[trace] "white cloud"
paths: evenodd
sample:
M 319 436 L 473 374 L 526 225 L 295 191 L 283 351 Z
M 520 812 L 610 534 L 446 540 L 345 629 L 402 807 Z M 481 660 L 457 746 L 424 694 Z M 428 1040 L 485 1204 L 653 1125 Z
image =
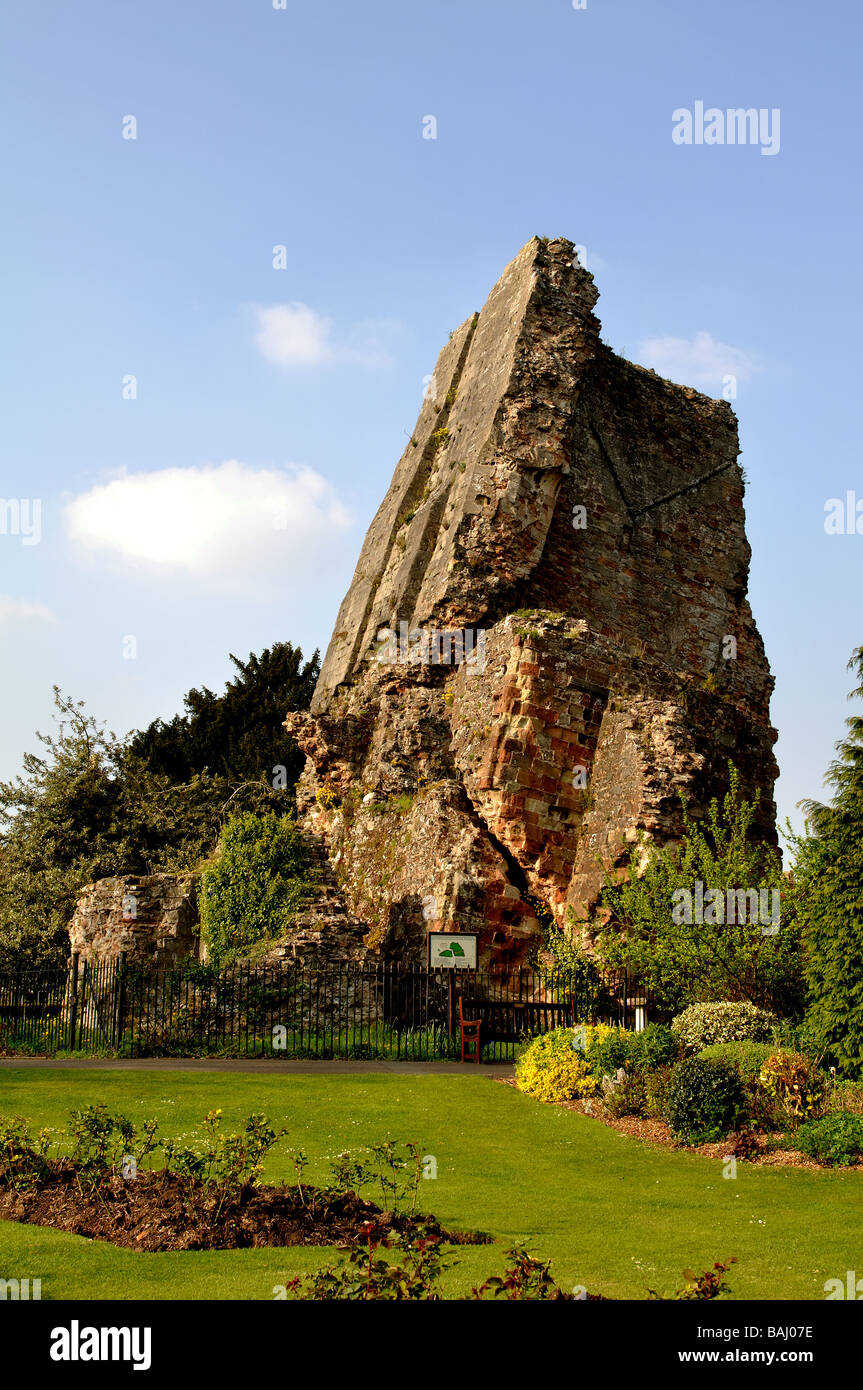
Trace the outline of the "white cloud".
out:
M 56 621 L 54 613 L 44 605 L 40 603 L 33 603 L 12 598 L 6 595 L 0 595 L 0 631 L 5 627 L 20 624 L 29 624 L 35 622 L 51 622 Z
M 118 477 L 73 499 L 66 507 L 66 523 L 73 542 L 84 551 L 106 553 L 127 564 L 165 575 L 182 574 L 222 590 L 238 592 L 272 592 L 308 575 L 352 521 L 327 480 L 310 468 L 255 469 L 233 459 L 217 465 L 168 469 Z
M 257 329 L 255 341 L 260 352 L 270 362 L 285 368 L 325 365 L 342 362 L 368 366 L 386 366 L 391 360 L 382 340 L 395 326 L 385 321 L 370 321 L 353 327 L 342 341 L 333 340 L 333 323 L 308 305 L 296 302 L 267 306 L 255 306 Z
M 331 360 L 332 351 L 330 342 L 331 322 L 317 314 L 315 310 L 301 303 L 278 304 L 267 308 L 257 307 L 258 331 L 256 337 L 257 346 L 266 359 L 281 366 L 295 366 L 316 365 Z
M 670 336 L 644 340 L 639 347 L 639 359 L 644 365 L 654 368 L 662 377 L 720 394 L 723 386 L 723 377 L 733 375 L 739 384 L 759 369 L 759 364 L 753 356 L 745 351 L 714 339 L 709 332 L 699 330 L 691 340 Z
M 586 254 L 586 261 L 585 268 L 592 274 L 602 273 L 611 270 L 611 264 L 600 254 L 593 249 L 594 248 L 589 246 L 585 248 Z

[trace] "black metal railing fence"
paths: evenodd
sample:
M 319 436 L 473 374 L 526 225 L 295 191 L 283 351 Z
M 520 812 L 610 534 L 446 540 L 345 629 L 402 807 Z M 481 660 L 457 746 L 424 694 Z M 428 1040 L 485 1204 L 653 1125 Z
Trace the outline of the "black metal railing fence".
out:
M 324 967 L 290 963 L 266 966 L 246 962 L 220 971 L 192 962 L 168 968 L 144 968 L 121 957 L 107 963 L 73 960 L 69 968 L 0 975 L 0 1051 L 132 1056 L 197 1056 L 434 1059 L 460 1056 L 459 1000 L 464 1018 L 480 1018 L 483 1060 L 511 1060 L 522 1040 L 562 1025 L 598 1021 L 638 1028 L 663 1014 L 652 997 L 623 971 L 590 975 L 540 970 L 427 970 L 391 963 L 345 963 Z

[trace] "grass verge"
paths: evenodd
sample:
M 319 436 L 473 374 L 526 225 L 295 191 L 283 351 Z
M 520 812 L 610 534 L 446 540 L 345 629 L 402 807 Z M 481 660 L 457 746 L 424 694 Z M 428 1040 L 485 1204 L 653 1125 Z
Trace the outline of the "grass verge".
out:
M 667 1294 L 680 1285 L 683 1267 L 704 1268 L 721 1258 L 738 1257 L 730 1278 L 734 1297 L 762 1299 L 824 1299 L 823 1282 L 859 1265 L 858 1229 L 863 1215 L 863 1174 L 738 1167 L 736 1179 L 724 1179 L 722 1162 L 670 1151 L 628 1138 L 579 1114 L 535 1102 L 486 1078 L 466 1075 L 263 1075 L 183 1072 L 3 1070 L 0 1074 L 0 1113 L 26 1115 L 38 1125 L 61 1126 L 70 1108 L 101 1100 L 139 1120 L 155 1114 L 166 1133 L 187 1134 L 209 1109 L 222 1108 L 227 1128 L 257 1110 L 290 1130 L 267 1162 L 266 1180 L 292 1177 L 291 1149 L 304 1149 L 311 1161 L 305 1177 L 312 1182 L 327 1180 L 329 1156 L 385 1139 L 418 1139 L 437 1164 L 437 1179 L 422 1183 L 421 1202 L 450 1228 L 488 1230 L 498 1244 L 452 1251 L 459 1264 L 445 1276 L 443 1291 L 450 1297 L 464 1296 L 474 1284 L 502 1268 L 505 1248 L 518 1239 L 552 1262 L 552 1273 L 564 1288 L 579 1284 L 614 1298 L 643 1298 L 648 1285 Z M 272 1299 L 274 1286 L 333 1259 L 333 1252 L 321 1248 L 142 1254 L 35 1227 L 0 1222 L 0 1277 L 42 1277 L 43 1298 Z

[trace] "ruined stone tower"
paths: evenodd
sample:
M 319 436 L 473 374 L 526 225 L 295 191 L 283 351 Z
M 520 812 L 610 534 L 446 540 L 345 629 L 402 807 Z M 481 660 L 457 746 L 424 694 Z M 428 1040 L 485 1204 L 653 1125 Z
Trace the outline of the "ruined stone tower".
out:
M 326 655 L 310 714 L 291 714 L 286 723 L 308 757 L 297 798 L 308 828 L 324 839 L 349 911 L 368 925 L 367 945 L 389 957 L 422 959 L 427 929 L 479 930 L 483 964 L 519 963 L 538 932 L 537 904 L 564 920 L 580 916 L 598 895 L 604 863 L 618 862 L 642 830 L 661 843 L 679 836 L 681 791 L 697 816 L 727 785 L 729 759 L 739 767 L 745 791 L 763 791 L 761 832 L 773 837 L 774 731 L 769 724 L 770 671 L 746 596 L 749 558 L 736 424 L 731 408 L 618 357 L 601 341 L 593 277 L 579 266 L 570 241 L 532 239 L 506 269 L 481 310 L 455 331 L 441 353 L 411 440 L 369 530 Z

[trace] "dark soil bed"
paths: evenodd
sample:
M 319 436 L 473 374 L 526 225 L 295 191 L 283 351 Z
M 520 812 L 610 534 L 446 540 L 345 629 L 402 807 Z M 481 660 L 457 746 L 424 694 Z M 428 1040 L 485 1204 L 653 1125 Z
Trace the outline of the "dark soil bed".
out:
M 433 1217 L 393 1215 L 352 1193 L 330 1194 L 304 1185 L 302 1201 L 296 1187 L 268 1186 L 244 1187 L 232 1204 L 219 1210 L 219 1202 L 198 1185 L 158 1172 L 141 1171 L 133 1181 L 117 1176 L 105 1179 L 94 1191 L 82 1190 L 72 1165 L 56 1161 L 49 1176 L 29 1190 L 0 1187 L 0 1219 L 40 1225 L 142 1251 L 181 1251 L 305 1245 L 350 1245 L 358 1239 L 359 1227 L 369 1221 L 385 1233 L 433 1235 L 447 1244 L 489 1243 L 490 1238 L 480 1233 L 446 1232 Z

